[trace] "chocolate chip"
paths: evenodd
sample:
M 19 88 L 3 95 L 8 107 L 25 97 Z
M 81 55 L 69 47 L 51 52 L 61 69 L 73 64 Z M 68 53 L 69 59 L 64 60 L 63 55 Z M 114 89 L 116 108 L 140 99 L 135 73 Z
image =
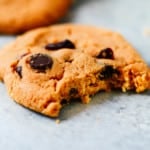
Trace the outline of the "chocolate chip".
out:
M 40 71 L 45 71 L 47 69 L 52 67 L 53 61 L 51 57 L 47 55 L 38 53 L 39 54 L 32 55 L 30 58 L 30 64 L 31 68 L 36 69 Z
M 117 69 L 113 68 L 114 67 L 110 65 L 106 65 L 102 70 L 99 76 L 99 79 L 102 80 L 108 79 L 112 78 L 114 74 L 119 75 L 120 73 Z
M 66 39 L 66 40 L 56 43 L 51 43 L 45 46 L 45 49 L 50 50 L 56 50 L 64 48 L 75 49 L 75 46 L 70 40 Z
M 15 69 L 15 70 L 18 74 L 20 77 L 21 79 L 22 77 L 22 66 L 17 66 Z
M 70 96 L 72 96 L 78 94 L 78 90 L 75 88 L 71 88 L 69 92 Z
M 114 55 L 112 49 L 111 48 L 107 48 L 100 51 L 100 53 L 95 57 L 99 58 L 110 59 L 114 59 Z

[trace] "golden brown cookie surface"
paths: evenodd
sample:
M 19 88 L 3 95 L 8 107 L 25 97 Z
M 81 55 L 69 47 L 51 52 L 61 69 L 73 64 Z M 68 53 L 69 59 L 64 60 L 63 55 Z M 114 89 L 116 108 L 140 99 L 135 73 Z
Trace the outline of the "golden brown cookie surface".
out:
M 42 0 L 44 1 L 38 0 L 0 0 L 0 33 L 6 33 L 11 34 L 23 32 L 27 30 L 43 26 L 48 25 L 55 22 L 64 15 L 67 11 L 72 1 L 73 0 Z
M 38 29 L 27 33 L 21 36 L 15 41 L 3 49 L 0 53 L 1 64 L 0 65 L 0 76 L 4 81 L 8 90 L 8 92 L 13 99 L 26 107 L 53 117 L 58 116 L 62 103 L 67 102 L 75 98 L 80 98 L 84 104 L 90 102 L 90 97 L 99 91 L 102 90 L 108 91 L 116 88 L 122 89 L 122 91 L 133 90 L 137 92 L 141 92 L 149 88 L 149 70 L 147 65 L 135 49 L 118 33 L 104 29 L 86 26 L 68 24 L 63 25 L 56 25 L 46 28 Z

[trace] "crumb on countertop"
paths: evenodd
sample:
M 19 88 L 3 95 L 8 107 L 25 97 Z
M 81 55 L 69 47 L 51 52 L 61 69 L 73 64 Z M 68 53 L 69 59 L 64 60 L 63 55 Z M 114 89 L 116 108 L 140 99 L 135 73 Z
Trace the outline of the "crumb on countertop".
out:
M 144 36 L 150 36 L 150 27 L 146 27 L 142 29 L 144 30 L 142 32 Z
M 57 118 L 55 121 L 56 124 L 59 124 L 60 122 L 59 118 L 58 120 Z

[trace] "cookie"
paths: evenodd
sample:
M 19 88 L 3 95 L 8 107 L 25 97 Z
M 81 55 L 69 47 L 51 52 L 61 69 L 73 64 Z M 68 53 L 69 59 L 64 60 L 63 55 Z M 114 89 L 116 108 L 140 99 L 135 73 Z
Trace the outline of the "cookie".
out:
M 91 96 L 100 91 L 109 91 L 113 89 L 120 89 L 124 92 L 129 90 L 133 90 L 139 93 L 149 89 L 149 68 L 135 49 L 118 33 L 104 29 L 87 26 L 68 24 L 56 25 L 50 27 L 37 29 L 29 32 L 19 37 L 13 42 L 2 50 L 0 53 L 1 64 L 0 62 L 0 76 L 7 88 L 9 95 L 17 102 L 26 107 L 49 116 L 54 117 L 58 116 L 61 109 L 64 103 L 68 103 L 73 99 L 80 99 L 84 103 L 89 103 Z
M 38 0 L 10 0 L 0 0 L 0 33 L 14 34 L 23 32 L 28 30 L 31 29 L 39 27 L 44 26 L 51 24 L 55 22 L 63 16 L 64 16 L 72 2 L 72 0 L 42 0 L 44 1 Z

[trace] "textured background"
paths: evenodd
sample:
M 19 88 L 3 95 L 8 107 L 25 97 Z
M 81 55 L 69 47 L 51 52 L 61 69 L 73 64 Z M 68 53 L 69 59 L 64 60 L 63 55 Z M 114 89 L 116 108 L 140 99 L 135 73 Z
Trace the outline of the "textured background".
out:
M 74 103 L 70 106 L 64 108 L 59 119 L 61 120 L 60 124 L 56 124 L 54 119 L 48 118 L 28 110 L 18 105 L 9 98 L 5 89 L 4 85 L 0 83 L 0 150 L 41 150 L 39 149 L 48 150 L 64 150 L 68 149 L 73 150 L 101 150 L 150 150 L 150 91 L 140 94 L 129 93 L 123 94 L 119 92 L 107 93 L 100 93 L 93 97 L 92 101 L 89 105 L 85 105 L 78 103 Z M 150 29 L 150 0 L 76 0 L 75 4 L 66 18 L 61 21 L 64 22 L 71 22 L 83 24 L 87 24 L 105 27 L 121 32 L 128 40 L 141 54 L 146 61 L 150 64 L 150 35 L 145 35 L 144 31 Z M 1 47 L 10 41 L 15 37 L 5 36 L 0 36 L 0 47 Z

